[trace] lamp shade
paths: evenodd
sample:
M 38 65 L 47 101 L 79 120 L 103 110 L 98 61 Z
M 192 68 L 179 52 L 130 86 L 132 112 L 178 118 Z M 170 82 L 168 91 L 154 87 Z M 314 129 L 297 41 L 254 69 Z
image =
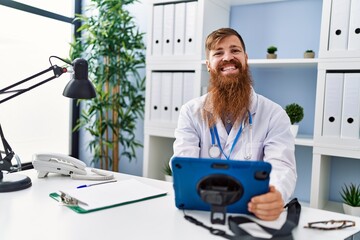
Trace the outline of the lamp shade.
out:
M 87 99 L 94 98 L 96 95 L 95 89 L 92 83 L 89 81 L 88 76 L 88 64 L 86 60 L 81 58 L 78 58 L 73 61 L 73 66 L 74 72 L 73 77 L 70 81 L 66 86 L 63 92 L 63 95 L 70 98 L 79 99 Z

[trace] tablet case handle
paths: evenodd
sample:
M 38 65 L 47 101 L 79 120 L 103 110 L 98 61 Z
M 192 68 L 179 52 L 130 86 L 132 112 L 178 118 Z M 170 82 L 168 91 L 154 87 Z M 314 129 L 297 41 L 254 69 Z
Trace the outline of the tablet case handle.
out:
M 226 207 L 231 204 L 239 200 L 243 196 L 244 190 L 242 184 L 236 179 L 228 175 L 222 174 L 213 174 L 205 177 L 198 182 L 197 189 L 198 193 L 203 201 L 211 205 L 211 224 L 225 224 L 226 218 Z

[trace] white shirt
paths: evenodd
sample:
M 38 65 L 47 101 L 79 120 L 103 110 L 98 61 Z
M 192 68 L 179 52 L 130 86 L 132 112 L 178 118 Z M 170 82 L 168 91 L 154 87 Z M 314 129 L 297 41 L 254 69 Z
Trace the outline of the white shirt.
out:
M 249 124 L 245 121 L 245 126 L 238 141 L 231 154 L 230 159 L 235 160 L 243 160 L 249 153 L 251 147 L 252 155 L 250 160 L 256 161 L 258 160 L 268 162 L 272 165 L 272 170 L 270 176 L 270 184 L 275 186 L 282 195 L 284 202 L 288 202 L 295 188 L 297 176 L 294 152 L 295 148 L 294 142 L 294 138 L 290 130 L 290 121 L 288 116 L 281 106 L 258 94 L 253 91 L 251 98 L 251 106 L 249 111 L 252 116 L 252 144 L 250 143 Z M 212 143 L 211 133 L 207 123 L 204 119 L 202 112 L 207 94 L 206 95 L 193 99 L 182 106 L 180 113 L 177 127 L 175 131 L 174 155 L 179 157 L 210 158 L 208 151 Z M 241 124 L 234 124 L 229 135 L 220 119 L 216 124 L 222 148 L 225 154 L 229 155 L 231 147 L 238 132 Z M 212 109 L 206 108 L 210 113 Z M 225 159 L 222 153 L 222 158 Z

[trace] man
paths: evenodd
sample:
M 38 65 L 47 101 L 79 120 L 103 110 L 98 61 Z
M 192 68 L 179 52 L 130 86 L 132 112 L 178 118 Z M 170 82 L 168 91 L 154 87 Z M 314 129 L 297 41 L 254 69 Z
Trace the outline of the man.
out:
M 180 112 L 177 129 L 175 131 L 174 156 L 230 159 L 235 160 L 262 160 L 268 162 L 272 165 L 272 171 L 270 177 L 270 188 L 268 193 L 253 197 L 248 205 L 248 210 L 260 219 L 267 220 L 276 220 L 283 210 L 284 202 L 288 201 L 294 190 L 297 177 L 294 153 L 294 138 L 290 131 L 290 121 L 285 111 L 277 104 L 262 96 L 255 93 L 252 87 L 252 81 L 247 62 L 248 58 L 242 37 L 234 30 L 230 28 L 222 28 L 213 32 L 207 37 L 205 45 L 206 51 L 206 62 L 207 68 L 210 73 L 209 93 L 185 103 Z

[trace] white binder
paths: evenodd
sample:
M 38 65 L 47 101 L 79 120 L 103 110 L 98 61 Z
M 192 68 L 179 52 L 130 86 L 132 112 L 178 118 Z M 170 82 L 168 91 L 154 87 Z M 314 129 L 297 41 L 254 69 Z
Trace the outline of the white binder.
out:
M 163 55 L 171 55 L 173 54 L 174 40 L 174 27 L 175 13 L 174 8 L 175 10 L 175 5 L 173 4 L 165 4 L 164 7 L 163 32 Z
M 173 122 L 177 122 L 181 106 L 182 106 L 183 100 L 183 72 L 174 72 L 173 75 L 172 94 L 172 99 L 171 114 L 172 120 Z
M 329 39 L 329 51 L 338 50 L 347 50 L 348 44 L 349 21 L 350 10 L 351 0 L 333 0 L 332 3 L 331 13 Z
M 194 90 L 194 81 L 195 73 L 193 72 L 184 72 L 183 81 L 183 104 L 184 104 L 195 97 Z
M 360 0 L 352 0 L 351 5 L 350 16 L 349 31 L 348 50 L 360 50 Z
M 150 101 L 151 105 L 150 114 L 150 120 L 155 120 L 155 121 L 160 119 L 160 112 L 161 92 L 161 73 L 159 72 L 152 72 L 151 77 L 151 92 Z
M 323 136 L 330 137 L 340 137 L 341 121 L 342 104 L 344 73 L 327 73 L 326 75 L 325 90 L 324 105 L 323 128 Z
M 359 114 L 360 116 L 360 73 L 345 73 L 344 81 L 343 104 L 342 120 L 341 129 L 341 138 L 359 139 L 360 123 Z
M 183 55 L 184 53 L 185 39 L 185 21 L 186 7 L 185 2 L 181 2 L 183 3 L 179 3 L 175 4 L 175 20 L 174 39 L 174 55 Z
M 195 2 L 187 2 L 186 5 L 186 18 L 185 37 L 185 54 L 187 55 L 191 55 L 195 54 L 195 43 L 196 23 L 197 2 L 193 1 Z
M 152 48 L 152 55 L 157 56 L 155 55 L 160 55 L 162 54 L 163 36 L 163 12 L 164 6 L 162 5 L 154 5 L 153 10 L 153 25 Z
M 171 121 L 171 115 L 172 87 L 172 72 L 164 72 L 162 73 L 161 82 L 161 102 L 160 107 L 161 105 L 160 116 L 162 121 Z

